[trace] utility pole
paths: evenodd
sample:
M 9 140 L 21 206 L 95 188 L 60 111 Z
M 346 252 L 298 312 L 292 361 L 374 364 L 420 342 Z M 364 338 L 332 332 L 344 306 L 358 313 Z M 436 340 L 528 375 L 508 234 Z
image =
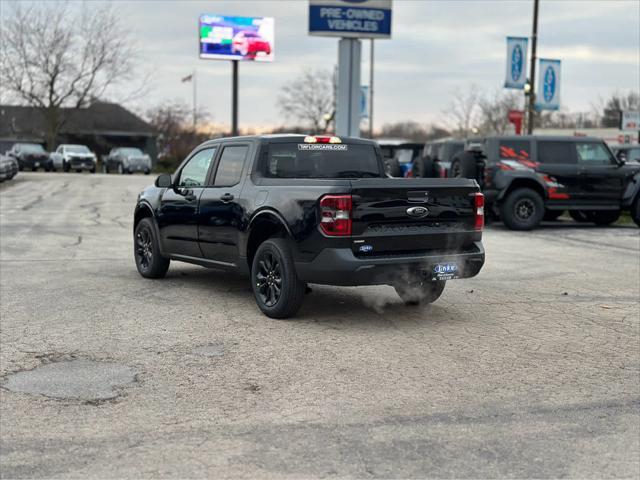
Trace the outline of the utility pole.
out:
M 374 87 L 374 40 L 373 37 L 370 41 L 370 55 L 369 96 L 369 138 L 373 138 L 373 109 Z
M 530 136 L 533 132 L 535 108 L 535 75 L 536 57 L 537 41 L 538 19 L 539 0 L 534 0 L 533 24 L 532 37 L 532 51 L 530 67 L 530 82 L 529 101 L 527 121 L 527 132 Z

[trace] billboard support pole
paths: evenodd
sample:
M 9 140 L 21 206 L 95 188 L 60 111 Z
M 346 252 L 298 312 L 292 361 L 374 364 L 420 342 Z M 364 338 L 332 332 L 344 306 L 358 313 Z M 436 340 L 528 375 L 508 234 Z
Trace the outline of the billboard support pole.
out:
M 373 138 L 373 114 L 374 110 L 373 106 L 374 90 L 374 40 L 373 37 L 370 41 L 370 53 L 369 92 L 369 138 Z
M 338 51 L 338 77 L 336 111 L 336 134 L 340 136 L 360 136 L 359 128 L 360 124 L 359 104 L 360 96 L 361 40 L 352 38 L 343 38 L 339 40 Z
M 238 71 L 238 60 L 232 60 L 232 129 L 231 136 L 238 136 Z
M 535 75 L 536 57 L 537 41 L 538 19 L 538 12 L 539 0 L 534 0 L 533 24 L 532 35 L 532 52 L 530 64 L 530 83 L 529 100 L 527 120 L 527 134 L 531 135 L 533 131 L 534 123 L 535 97 Z

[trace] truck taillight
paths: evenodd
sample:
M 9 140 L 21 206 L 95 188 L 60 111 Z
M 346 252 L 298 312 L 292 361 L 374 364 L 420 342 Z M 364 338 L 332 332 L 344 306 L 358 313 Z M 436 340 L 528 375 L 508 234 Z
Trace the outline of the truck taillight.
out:
M 474 198 L 475 223 L 475 230 L 482 231 L 484 226 L 484 204 L 485 206 L 484 195 L 478 192 L 473 194 Z
M 350 236 L 352 232 L 352 220 L 351 216 L 352 206 L 352 195 L 325 195 L 320 199 L 321 219 L 320 226 L 324 234 L 331 236 Z

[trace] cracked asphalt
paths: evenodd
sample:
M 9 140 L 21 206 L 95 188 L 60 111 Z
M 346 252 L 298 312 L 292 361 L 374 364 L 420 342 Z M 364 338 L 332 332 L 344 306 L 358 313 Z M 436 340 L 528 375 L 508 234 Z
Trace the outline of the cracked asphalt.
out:
M 640 478 L 640 230 L 630 226 L 600 228 L 563 221 L 549 223 L 535 232 L 512 233 L 497 223 L 485 232 L 486 266 L 477 278 L 449 282 L 441 299 L 426 308 L 405 308 L 390 287 L 343 288 L 315 286 L 296 319 L 276 322 L 259 314 L 246 279 L 174 261 L 165 280 L 145 280 L 136 273 L 132 255 L 132 213 L 136 195 L 153 177 L 79 174 L 22 173 L 0 187 L 0 477 L 5 478 L 161 478 L 165 477 L 254 478 L 524 478 Z M 56 362 L 77 360 L 119 365 L 136 372 L 135 381 L 118 387 L 116 398 L 99 402 L 26 393 L 6 389 L 12 373 Z

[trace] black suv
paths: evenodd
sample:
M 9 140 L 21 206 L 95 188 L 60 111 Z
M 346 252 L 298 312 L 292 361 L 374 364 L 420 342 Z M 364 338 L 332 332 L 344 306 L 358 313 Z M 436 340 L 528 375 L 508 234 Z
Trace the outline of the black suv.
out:
M 574 219 L 604 225 L 616 222 L 622 210 L 629 210 L 634 221 L 640 227 L 640 165 L 627 164 L 615 157 L 605 143 L 601 139 L 585 137 L 527 136 L 492 136 L 469 141 L 464 151 L 456 155 L 452 161 L 460 166 L 455 176 L 477 179 L 485 194 L 489 212 L 499 216 L 508 228 L 516 230 L 529 230 L 537 227 L 543 219 L 552 220 L 568 210 Z

